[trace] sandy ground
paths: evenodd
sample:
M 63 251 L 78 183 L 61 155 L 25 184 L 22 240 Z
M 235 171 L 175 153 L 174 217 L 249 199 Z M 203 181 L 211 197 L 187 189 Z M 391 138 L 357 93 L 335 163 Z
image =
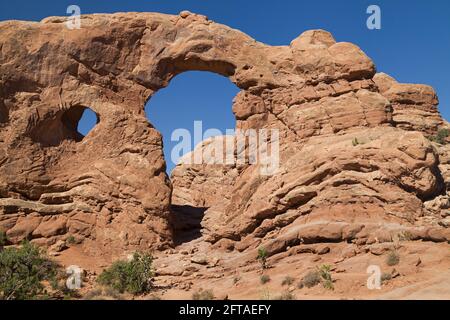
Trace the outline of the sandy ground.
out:
M 329 252 L 321 254 L 313 253 L 298 253 L 298 246 L 268 258 L 268 269 L 262 269 L 254 254 L 224 251 L 220 249 L 214 249 L 200 238 L 165 252 L 154 254 L 156 274 L 154 282 L 155 287 L 152 294 L 140 297 L 122 296 L 123 299 L 186 299 L 192 299 L 194 293 L 200 290 L 210 290 L 217 299 L 242 300 L 280 299 L 282 294 L 296 300 L 315 299 L 450 299 L 450 245 L 446 243 L 417 242 L 407 241 L 398 243 L 376 244 L 369 246 L 358 246 L 346 243 L 325 243 L 313 245 L 302 245 L 303 249 L 313 248 L 319 251 L 325 247 L 329 247 Z M 64 266 L 76 265 L 86 270 L 87 274 L 84 285 L 80 292 L 83 295 L 97 286 L 95 280 L 102 270 L 111 264 L 112 259 L 103 256 L 91 257 L 86 255 L 80 246 L 74 246 L 62 252 L 55 259 Z M 323 285 L 319 284 L 311 288 L 299 288 L 298 283 L 308 272 L 325 264 L 330 266 L 334 289 L 325 289 Z M 367 274 L 367 268 L 372 265 L 379 266 L 381 273 L 388 273 L 392 275 L 392 279 L 383 282 L 380 289 L 368 289 L 367 281 L 371 274 Z M 387 256 L 391 250 L 395 250 L 400 258 L 399 264 L 392 266 L 387 265 Z M 264 284 L 260 283 L 262 274 L 269 276 L 271 280 Z M 291 284 L 283 285 L 283 280 L 289 276 L 293 280 Z

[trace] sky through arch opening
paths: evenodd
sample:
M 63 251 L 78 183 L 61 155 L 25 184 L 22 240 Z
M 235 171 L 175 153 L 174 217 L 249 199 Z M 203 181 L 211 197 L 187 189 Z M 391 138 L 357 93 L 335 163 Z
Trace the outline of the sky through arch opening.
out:
M 185 129 L 190 133 L 192 150 L 195 147 L 194 142 L 194 131 L 195 123 L 201 122 L 202 134 L 209 129 L 216 129 L 225 135 L 227 129 L 234 129 L 236 125 L 236 120 L 232 110 L 232 101 L 239 91 L 239 88 L 226 77 L 211 72 L 203 71 L 189 71 L 181 74 L 172 79 L 168 87 L 161 90 L 154 94 L 147 104 L 145 109 L 147 117 L 151 123 L 163 135 L 164 153 L 167 165 L 167 172 L 169 175 L 176 165 L 176 159 L 172 159 L 172 151 L 180 141 L 172 141 L 172 133 L 178 129 Z

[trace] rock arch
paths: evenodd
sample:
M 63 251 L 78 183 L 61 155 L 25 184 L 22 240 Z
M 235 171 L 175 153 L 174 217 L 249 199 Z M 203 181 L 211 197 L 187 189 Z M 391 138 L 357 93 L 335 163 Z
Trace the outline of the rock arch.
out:
M 46 245 L 74 234 L 89 251 L 119 253 L 138 248 L 168 248 L 172 243 L 170 204 L 171 186 L 165 171 L 160 134 L 145 119 L 144 108 L 146 101 L 180 72 L 192 70 L 206 70 L 227 76 L 242 90 L 235 99 L 233 110 L 238 120 L 237 128 L 272 128 L 280 130 L 280 173 L 272 177 L 260 177 L 254 165 L 240 167 L 227 200 L 210 209 L 204 222 L 205 238 L 210 242 L 234 241 L 239 250 L 255 247 L 262 242 L 269 242 L 271 253 L 305 239 L 310 242 L 328 240 L 365 241 L 370 237 L 416 226 L 415 222 L 427 209 L 420 195 L 432 200 L 445 192 L 436 172 L 441 170 L 437 152 L 423 135 L 423 125 L 405 118 L 405 109 L 427 117 L 426 134 L 435 133 L 439 127 L 447 125 L 438 114 L 436 96 L 432 88 L 419 85 L 393 85 L 393 80 L 377 76 L 373 62 L 354 44 L 336 43 L 330 33 L 320 30 L 306 31 L 288 46 L 272 47 L 256 41 L 241 32 L 213 22 L 200 15 L 184 12 L 177 16 L 149 13 L 127 13 L 82 16 L 82 30 L 70 30 L 65 27 L 64 18 L 52 17 L 39 22 L 6 21 L 0 23 L 2 50 L 0 57 L 0 106 L 6 106 L 9 121 L 0 130 L 0 229 L 5 230 L 12 241 L 17 242 L 26 237 Z M 77 106 L 91 106 L 101 119 L 94 134 L 80 144 L 73 141 L 50 148 L 43 148 L 28 138 L 39 119 L 61 114 L 61 110 L 73 110 Z M 443 241 L 449 238 L 448 229 L 428 226 L 415 233 L 415 237 Z M 380 221 L 389 222 L 392 230 L 379 229 Z M 402 123 L 401 128 L 394 128 L 397 121 Z

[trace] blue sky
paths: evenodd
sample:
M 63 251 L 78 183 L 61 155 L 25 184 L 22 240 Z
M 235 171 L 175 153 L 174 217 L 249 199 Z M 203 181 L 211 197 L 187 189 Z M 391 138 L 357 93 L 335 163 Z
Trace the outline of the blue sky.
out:
M 392 0 L 382 1 L 350 0 L 346 1 L 326 0 L 277 0 L 226 0 L 222 1 L 210 0 L 135 0 L 121 1 L 65 0 L 51 1 L 22 0 L 10 1 L 0 0 L 0 20 L 38 20 L 51 15 L 65 15 L 66 9 L 71 4 L 79 5 L 83 14 L 92 13 L 105 13 L 131 11 L 149 11 L 176 14 L 183 10 L 188 10 L 206 15 L 213 20 L 241 30 L 259 41 L 273 45 L 287 45 L 305 30 L 318 28 L 330 31 L 338 41 L 348 41 L 358 45 L 374 60 L 378 70 L 393 75 L 399 82 L 430 84 L 437 90 L 440 100 L 440 110 L 446 119 L 450 119 L 450 92 L 449 88 L 450 60 L 450 0 Z M 151 122 L 163 133 L 169 172 L 173 166 L 169 159 L 170 151 L 174 143 L 170 141 L 171 132 L 177 128 L 193 129 L 193 120 L 202 120 L 204 128 L 217 128 L 223 130 L 234 127 L 234 118 L 231 112 L 231 102 L 238 89 L 227 79 L 220 76 L 202 72 L 189 72 L 176 77 L 167 88 L 158 92 L 146 108 Z M 370 4 L 380 5 L 382 15 L 382 30 L 369 30 L 366 26 L 367 15 L 366 10 Z M 86 116 L 80 125 L 80 131 L 87 131 L 92 117 Z

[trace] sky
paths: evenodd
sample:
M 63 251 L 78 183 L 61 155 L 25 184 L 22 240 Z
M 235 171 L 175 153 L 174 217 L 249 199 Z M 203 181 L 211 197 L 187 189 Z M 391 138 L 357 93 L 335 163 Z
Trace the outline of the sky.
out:
M 125 1 L 63 0 L 52 1 L 20 0 L 10 1 L 0 0 L 0 20 L 26 20 L 37 21 L 48 16 L 64 16 L 69 5 L 79 5 L 82 14 L 142 11 L 176 14 L 183 10 L 187 10 L 206 15 L 212 20 L 243 31 L 259 41 L 272 45 L 287 45 L 305 30 L 314 29 L 324 29 L 331 32 L 337 40 L 355 43 L 375 62 L 378 71 L 388 73 L 400 82 L 429 84 L 435 88 L 440 99 L 440 111 L 446 119 L 450 120 L 450 80 L 450 0 L 349 0 L 345 1 L 327 0 L 226 0 L 222 1 L 210 0 L 129 0 Z M 151 123 L 163 134 L 166 158 L 169 173 L 174 166 L 170 159 L 170 151 L 177 142 L 171 141 L 171 133 L 178 128 L 193 130 L 195 120 L 203 120 L 203 129 L 216 128 L 223 131 L 234 128 L 235 120 L 231 110 L 232 101 L 238 90 L 227 78 L 204 72 L 189 72 L 177 76 L 168 87 L 158 92 L 148 103 L 146 111 Z M 366 12 L 368 5 L 378 5 L 381 10 L 381 30 L 369 30 L 365 24 L 369 16 Z M 80 122 L 79 131 L 85 134 L 95 123 L 94 115 L 87 113 Z

